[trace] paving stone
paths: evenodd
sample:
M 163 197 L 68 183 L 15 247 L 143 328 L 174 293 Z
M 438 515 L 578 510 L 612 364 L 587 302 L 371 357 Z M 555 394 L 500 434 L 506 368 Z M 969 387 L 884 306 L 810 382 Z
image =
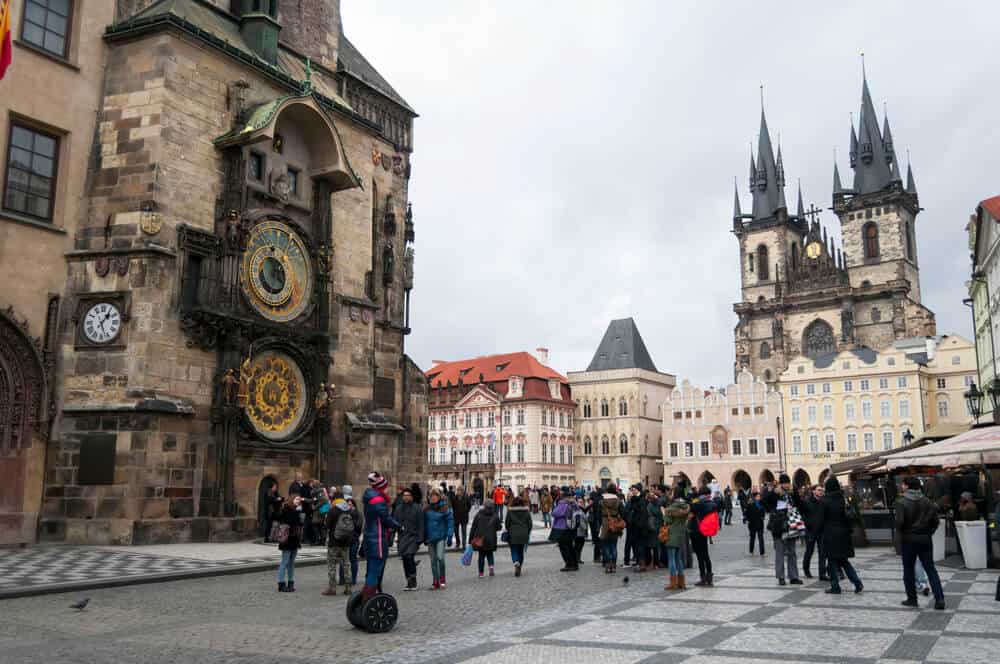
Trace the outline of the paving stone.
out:
M 959 664 L 996 664 L 1000 650 L 1000 638 L 974 638 L 966 636 L 954 637 L 945 635 L 936 640 L 926 657 L 929 662 L 945 662 Z

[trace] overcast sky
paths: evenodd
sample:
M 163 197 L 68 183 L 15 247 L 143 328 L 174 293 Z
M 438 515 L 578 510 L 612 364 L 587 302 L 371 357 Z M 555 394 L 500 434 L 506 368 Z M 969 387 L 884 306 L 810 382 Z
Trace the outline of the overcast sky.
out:
M 836 3 L 595 1 L 413 2 L 409 0 L 342 0 L 344 32 L 421 115 L 416 121 L 411 188 L 417 239 L 409 353 L 425 370 L 433 360 L 550 347 L 552 367 L 563 372 L 586 369 L 610 319 L 633 316 L 659 369 L 704 385 L 725 383 L 732 378 L 734 303 L 739 299 L 738 245 L 731 231 L 733 176 L 748 209 L 748 152 L 758 130 L 761 83 L 773 141 L 781 140 L 791 205 L 795 199 L 794 184 L 800 177 L 806 203 L 830 208 L 834 149 L 848 187 L 852 178 L 848 162 L 849 113 L 858 114 L 861 86 L 860 50 L 864 50 L 872 95 L 880 115 L 886 102 L 898 155 L 909 149 L 923 212 L 916 223 L 925 304 L 937 313 L 938 332 L 971 335 L 970 311 L 961 304 L 970 265 L 964 226 L 979 200 L 1000 193 L 997 120 L 1000 6 L 989 3 L 845 2 Z M 839 239 L 836 216 L 826 210 L 823 221 Z

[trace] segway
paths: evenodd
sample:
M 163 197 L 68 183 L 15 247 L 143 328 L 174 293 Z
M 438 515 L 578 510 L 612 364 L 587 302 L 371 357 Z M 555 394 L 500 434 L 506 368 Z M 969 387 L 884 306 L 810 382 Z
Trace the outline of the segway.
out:
M 362 601 L 362 591 L 356 591 L 349 599 L 346 608 L 347 619 L 355 627 L 370 633 L 383 633 L 389 631 L 395 626 L 399 614 L 396 599 L 391 595 L 379 592 L 366 601 Z

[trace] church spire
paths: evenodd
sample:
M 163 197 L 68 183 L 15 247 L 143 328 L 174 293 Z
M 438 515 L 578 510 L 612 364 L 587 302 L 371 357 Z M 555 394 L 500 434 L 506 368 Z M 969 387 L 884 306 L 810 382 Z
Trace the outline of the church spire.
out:
M 749 181 L 750 191 L 752 195 L 755 191 L 756 185 L 756 167 L 752 145 L 751 144 L 750 155 Z
M 784 192 L 785 182 L 785 176 L 779 135 L 779 141 L 776 165 L 776 181 L 778 197 L 777 205 L 777 209 L 787 209 L 787 205 Z
M 801 220 L 805 220 L 805 214 L 802 195 L 801 185 L 801 181 L 799 178 L 798 184 L 797 207 L 797 217 Z
M 889 166 L 891 155 L 887 153 L 883 137 L 880 131 L 866 76 L 863 74 L 862 95 L 856 139 L 852 122 L 852 148 L 857 140 L 856 156 L 861 159 L 852 158 L 852 166 L 856 172 L 853 189 L 859 195 L 884 190 L 892 183 L 892 173 Z
M 837 163 L 836 164 L 836 160 L 834 165 L 833 180 L 833 194 L 835 195 L 847 193 L 844 188 L 842 184 Z
M 742 219 L 742 215 L 739 197 L 738 192 L 738 185 L 734 176 L 734 215 L 733 217 L 734 223 L 738 223 Z
M 906 181 L 906 190 L 908 193 L 915 194 L 917 193 L 911 165 L 908 160 L 907 176 Z
M 783 202 L 782 197 L 779 193 L 781 188 L 779 184 L 778 170 L 763 107 L 761 108 L 760 131 L 758 139 L 757 160 L 755 169 L 752 212 L 754 220 L 772 218 Z
M 884 110 L 884 118 L 882 134 L 882 141 L 887 161 L 895 161 L 894 154 L 893 141 L 888 119 L 887 110 Z
M 853 120 L 853 113 L 851 116 L 851 125 L 850 148 L 849 154 L 850 166 L 853 170 L 856 166 L 858 151 L 858 141 Z

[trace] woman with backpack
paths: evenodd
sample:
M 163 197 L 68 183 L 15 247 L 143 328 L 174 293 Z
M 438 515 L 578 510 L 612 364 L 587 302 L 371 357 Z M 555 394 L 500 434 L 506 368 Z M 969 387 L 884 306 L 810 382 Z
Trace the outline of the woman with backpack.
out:
M 443 498 L 441 490 L 433 487 L 430 492 L 428 505 L 424 508 L 424 540 L 428 546 L 431 562 L 431 567 L 433 578 L 432 589 L 446 588 L 446 574 L 445 561 L 446 541 L 454 536 L 454 521 L 453 512 L 447 500 Z
M 686 589 L 682 549 L 687 538 L 687 525 L 690 507 L 678 491 L 664 511 L 664 524 L 668 529 L 665 545 L 670 580 L 664 590 Z
M 494 553 L 497 548 L 497 533 L 502 526 L 496 512 L 495 503 L 486 503 L 477 513 L 469 533 L 469 541 L 475 551 L 479 552 L 478 561 L 479 578 L 484 578 L 484 563 L 488 563 L 489 569 L 489 576 L 494 576 Z
M 526 550 L 530 540 L 530 533 L 533 526 L 533 520 L 529 508 L 522 499 L 515 499 L 505 518 L 505 525 L 515 577 L 520 577 L 524 563 Z
M 698 497 L 692 501 L 688 518 L 691 547 L 698 560 L 700 580 L 694 585 L 709 587 L 713 587 L 713 578 L 712 565 L 708 545 L 708 538 L 718 533 L 719 523 L 717 504 L 711 499 L 711 488 L 704 486 L 698 490 Z

